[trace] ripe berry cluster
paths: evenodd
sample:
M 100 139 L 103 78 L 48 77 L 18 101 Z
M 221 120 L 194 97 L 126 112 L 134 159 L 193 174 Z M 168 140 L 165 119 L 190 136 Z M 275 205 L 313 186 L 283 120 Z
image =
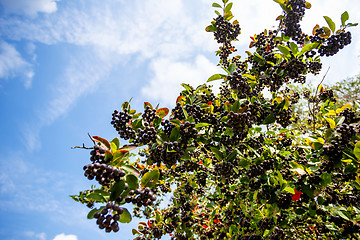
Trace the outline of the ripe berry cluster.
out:
M 96 162 L 103 163 L 105 158 L 105 152 L 106 152 L 105 148 L 101 147 L 98 145 L 94 145 L 94 151 L 93 149 L 90 153 L 91 156 L 90 159 L 92 162 Z
M 291 37 L 295 38 L 300 35 L 301 35 L 302 31 L 299 23 L 301 20 L 305 12 L 305 0 L 290 0 L 287 6 L 292 8 L 291 9 L 286 15 L 284 21 L 285 30 L 284 31 L 285 35 Z
M 314 74 L 315 75 L 319 74 L 320 70 L 321 72 L 322 67 L 322 63 L 316 61 L 312 61 L 307 64 L 307 68 L 309 69 L 310 73 Z
M 94 178 L 102 185 L 109 185 L 112 180 L 119 181 L 121 177 L 124 177 L 126 173 L 122 170 L 118 168 L 114 167 L 108 165 L 103 163 L 101 164 L 97 162 L 84 166 L 84 171 L 85 171 L 84 175 L 90 180 L 94 179 Z
M 156 199 L 156 197 L 153 192 L 149 187 L 144 188 L 146 189 L 142 189 L 130 190 L 130 191 L 128 195 L 125 199 L 126 202 L 129 203 L 131 202 L 139 207 L 144 206 L 151 206 Z
M 217 30 L 214 32 L 214 36 L 218 43 L 224 43 L 229 42 L 236 39 L 237 37 L 240 33 L 241 28 L 240 28 L 239 24 L 232 24 L 228 21 L 225 20 L 223 16 L 219 15 L 215 20 L 215 25 Z
M 250 85 L 247 81 L 247 78 L 242 77 L 241 71 L 235 71 L 232 75 L 228 76 L 228 78 L 229 84 L 232 89 L 237 91 L 237 96 L 238 94 L 239 98 L 245 98 L 245 97 L 250 95 L 251 90 L 251 86 Z
M 340 33 L 333 35 L 326 39 L 326 41 L 322 44 L 318 50 L 318 52 L 320 55 L 321 56 L 332 56 L 339 52 L 340 49 L 345 48 L 343 47 L 351 43 L 351 33 L 349 32 L 340 32 Z
M 118 222 L 120 218 L 120 216 L 124 211 L 125 210 L 118 205 L 119 204 L 114 204 L 110 202 L 108 203 L 107 203 L 106 207 L 99 212 L 95 212 L 93 217 L 97 219 L 96 224 L 98 225 L 100 229 L 105 229 L 106 232 L 110 232 L 112 231 L 117 232 L 119 231 L 119 227 Z
M 144 122 L 144 129 L 140 128 L 137 129 L 138 134 L 137 134 L 136 138 L 135 143 L 148 144 L 156 141 L 156 136 L 157 132 L 155 128 L 154 127 L 149 125 L 149 122 L 145 121 L 147 122 Z
M 341 111 L 339 115 L 342 116 L 346 117 L 345 118 L 344 123 L 350 124 L 351 123 L 352 123 L 355 118 L 355 112 L 351 110 L 348 109 L 350 108 L 348 108 L 344 109 L 342 112 Z
M 132 118 L 129 114 L 128 111 L 128 109 L 124 109 L 124 111 L 122 112 L 118 112 L 116 109 L 112 115 L 112 119 L 111 123 L 118 133 L 119 133 L 120 137 L 124 139 L 125 140 L 134 139 L 136 134 L 136 133 L 129 124 Z

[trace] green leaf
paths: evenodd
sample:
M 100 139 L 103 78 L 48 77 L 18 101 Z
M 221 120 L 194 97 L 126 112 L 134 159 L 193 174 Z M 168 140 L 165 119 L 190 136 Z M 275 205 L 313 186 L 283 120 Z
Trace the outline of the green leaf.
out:
M 306 52 L 313 50 L 313 49 L 318 47 L 319 45 L 320 44 L 315 42 L 313 43 L 312 43 L 305 45 L 302 49 L 300 53 L 300 55 L 304 54 Z
M 97 193 L 91 193 L 86 197 L 89 199 L 90 199 L 101 202 L 105 202 L 105 200 L 103 196 Z
M 239 100 L 236 100 L 233 105 L 232 108 L 232 110 L 234 113 L 238 113 L 240 109 L 240 105 L 241 107 Z
M 124 209 L 124 211 L 120 216 L 119 222 L 124 223 L 130 223 L 132 219 L 131 215 L 127 209 L 126 208 L 122 208 Z
M 176 127 L 172 129 L 170 136 L 170 138 L 169 138 L 171 142 L 177 141 L 179 139 L 180 135 L 180 126 L 176 126 Z
M 281 52 L 286 56 L 288 57 L 292 56 L 290 54 L 290 48 L 286 47 L 288 46 L 278 45 L 277 47 L 280 51 Z
M 88 212 L 87 219 L 93 219 L 93 217 L 94 213 L 98 211 L 98 209 L 94 208 L 96 209 L 92 209 L 89 213 Z
M 222 6 L 217 3 L 213 3 L 212 6 L 213 7 L 222 8 Z
M 123 180 L 119 180 L 121 181 L 117 182 L 112 186 L 110 191 L 111 193 L 110 197 L 110 201 L 113 201 L 117 199 L 123 191 L 125 187 L 125 181 Z
M 360 141 L 358 141 L 355 145 L 354 151 L 353 151 L 357 159 L 360 160 Z
M 229 65 L 228 70 L 231 75 L 236 69 L 236 65 L 237 64 L 233 63 Z
M 331 183 L 331 174 L 326 172 L 324 174 L 323 172 L 320 176 L 322 179 L 321 185 L 324 187 L 325 187 Z
M 227 157 L 226 160 L 227 162 L 231 162 L 233 160 L 237 157 L 237 151 L 236 150 L 232 151 Z
M 280 4 L 285 4 L 285 0 L 273 0 L 276 2 Z
M 346 22 L 349 18 L 349 15 L 347 11 L 345 11 L 341 16 L 342 27 L 343 26 L 347 25 L 346 24 Z
M 188 84 L 182 83 L 181 86 L 183 86 L 185 89 L 186 90 L 190 93 L 192 90 L 192 89 Z
M 205 30 L 205 31 L 210 32 L 216 32 L 217 30 L 216 26 L 212 25 L 210 25 L 206 27 Z
M 117 149 L 118 151 L 118 149 L 120 145 L 119 138 L 114 138 L 110 143 L 112 153 L 113 151 L 114 153 Z
M 232 1 L 231 3 L 230 3 L 227 5 L 226 6 L 224 12 L 225 10 L 225 13 L 229 12 L 231 9 L 233 5 Z
M 295 194 L 295 190 L 293 188 L 289 187 L 285 187 L 284 190 L 285 191 L 286 191 L 292 194 Z
M 155 186 L 160 176 L 159 170 L 155 169 L 149 172 L 145 173 L 141 180 L 141 186 L 144 187 L 149 187 L 151 188 Z
M 126 182 L 128 183 L 128 189 L 134 190 L 138 188 L 139 186 L 139 180 L 137 176 L 136 178 L 136 176 L 132 174 L 127 174 L 125 178 L 126 178 Z
M 275 118 L 273 114 L 270 114 L 264 119 L 263 124 L 267 125 L 268 124 L 274 123 L 276 119 Z
M 329 27 L 332 31 L 334 33 L 335 32 L 335 28 L 336 28 L 335 24 L 330 17 L 326 16 L 324 16 L 325 19 Z
M 256 77 L 252 75 L 248 74 L 243 74 L 242 76 L 247 78 L 253 81 L 256 81 Z
M 345 215 L 343 211 L 337 209 L 335 210 L 334 210 L 333 214 L 342 218 L 348 221 L 350 221 L 350 219 Z
M 123 165 L 125 166 L 120 167 L 127 172 L 132 174 L 137 177 L 141 176 L 140 175 L 140 173 L 134 166 L 128 165 Z
M 298 52 L 298 47 L 296 43 L 292 42 L 291 41 L 290 45 L 291 50 L 293 53 L 295 56 Z
M 212 125 L 209 123 L 197 123 L 195 126 L 195 128 L 200 128 Z
M 220 74 L 215 74 L 210 77 L 208 77 L 210 78 L 206 81 L 209 82 L 221 79 L 225 79 L 226 77 L 226 75 Z
M 220 161 L 222 161 L 223 157 L 222 151 L 221 153 L 219 149 L 215 147 L 211 147 L 211 151 L 214 153 L 216 158 Z

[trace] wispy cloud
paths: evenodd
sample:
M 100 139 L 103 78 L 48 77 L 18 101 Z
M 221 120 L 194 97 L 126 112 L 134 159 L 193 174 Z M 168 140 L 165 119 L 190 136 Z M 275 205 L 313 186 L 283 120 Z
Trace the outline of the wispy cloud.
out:
M 83 4 L 75 1 L 58 4 L 54 1 L 46 0 L 36 0 L 44 6 L 48 6 L 47 10 L 36 10 L 53 14 L 40 15 L 34 20 L 12 16 L 5 18 L 0 18 L 0 35 L 15 41 L 21 40 L 38 43 L 44 43 L 54 47 L 59 43 L 66 43 L 83 49 L 80 54 L 76 53 L 69 59 L 69 64 L 63 67 L 61 75 L 55 77 L 56 82 L 51 83 L 54 87 L 54 97 L 48 100 L 46 106 L 41 107 L 42 111 L 37 115 L 41 122 L 33 129 L 33 136 L 28 132 L 23 133 L 33 146 L 40 146 L 34 142 L 39 140 L 38 135 L 44 125 L 50 125 L 58 118 L 65 115 L 80 97 L 93 91 L 115 68 L 119 67 L 120 59 L 126 56 L 134 56 L 138 61 L 147 62 L 146 74 L 153 76 L 141 91 L 144 97 L 168 103 L 173 102 L 174 96 L 180 88 L 177 84 L 196 78 L 195 84 L 205 82 L 209 75 L 217 71 L 209 59 L 205 62 L 205 57 L 198 58 L 218 49 L 211 34 L 204 31 L 204 27 L 216 16 L 210 8 L 210 3 L 206 1 L 156 0 L 141 1 L 137 0 L 129 2 L 119 1 L 109 1 L 105 2 L 89 1 Z M 240 22 L 242 29 L 242 33 L 240 37 L 238 54 L 247 49 L 250 35 L 261 32 L 265 27 L 270 28 L 278 23 L 274 20 L 281 12 L 281 8 L 272 1 L 255 0 L 234 2 L 233 13 Z M 307 12 L 310 16 L 306 19 L 306 27 L 319 22 L 313 17 L 321 7 L 321 13 L 329 11 L 331 15 L 340 16 L 342 8 L 348 8 L 351 17 L 355 17 L 360 10 L 360 3 L 347 0 L 341 1 L 341 8 L 334 10 L 332 3 L 339 5 L 338 1 L 332 0 L 326 1 L 320 0 L 313 1 L 313 8 Z M 354 52 L 348 52 L 331 59 L 345 63 L 350 58 L 357 64 L 347 64 L 337 75 L 333 73 L 332 80 L 346 73 L 352 73 L 358 70 L 359 59 L 350 55 Z M 357 31 L 354 35 L 354 43 L 359 49 L 360 43 L 360 35 Z M 23 3 L 22 7 L 26 6 L 25 1 L 17 0 L 15 5 Z M 200 59 L 204 60 L 206 68 L 197 63 Z M 33 78 L 33 74 L 28 72 L 29 79 Z M 166 88 L 172 90 L 162 91 Z M 147 94 L 150 90 L 153 94 Z
M 14 46 L 4 41 L 0 41 L 0 78 L 7 79 L 20 75 L 24 80 L 24 85 L 27 89 L 31 86 L 32 80 L 34 75 L 31 64 L 24 60 L 21 55 Z
M 52 239 L 55 240 L 78 240 L 78 239 L 76 235 L 66 235 L 63 233 L 57 235 Z
M 142 94 L 146 99 L 150 99 L 154 101 L 159 101 L 162 105 L 173 106 L 179 93 L 182 89 L 181 83 L 187 83 L 194 87 L 203 84 L 206 79 L 213 74 L 217 73 L 219 70 L 214 63 L 210 62 L 207 58 L 202 55 L 197 55 L 194 60 L 180 61 L 174 61 L 168 58 L 160 58 L 152 61 L 151 65 L 151 69 L 153 72 L 153 76 L 150 81 L 142 90 Z
M 46 240 L 46 233 L 42 232 L 40 233 L 36 233 L 32 231 L 27 231 L 26 233 L 25 231 L 25 236 L 34 238 L 35 239 L 42 240 Z
M 45 13 L 52 13 L 56 11 L 57 9 L 56 0 L 30 0 L 32 1 L 24 0 L 10 0 L 12 1 L 4 0 L 0 0 L 0 3 L 3 7 L 6 13 L 25 14 L 29 16 L 34 17 L 40 12 Z

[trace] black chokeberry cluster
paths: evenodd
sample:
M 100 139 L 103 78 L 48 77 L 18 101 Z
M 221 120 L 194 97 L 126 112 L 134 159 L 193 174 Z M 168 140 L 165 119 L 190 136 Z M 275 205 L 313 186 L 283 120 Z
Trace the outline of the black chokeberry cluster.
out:
M 102 185 L 109 185 L 112 180 L 117 181 L 119 181 L 121 177 L 124 177 L 126 173 L 122 170 L 118 168 L 114 167 L 108 165 L 103 163 L 101 164 L 97 162 L 84 166 L 84 171 L 85 171 L 84 175 L 90 180 L 94 179 L 94 178 Z
M 157 133 L 156 129 L 152 126 L 151 127 L 148 121 L 147 121 L 145 122 L 144 123 L 144 129 L 140 128 L 137 129 L 138 134 L 137 135 L 135 143 L 138 143 L 147 144 L 155 142 L 157 137 L 156 135 Z
M 105 152 L 106 152 L 105 148 L 102 147 L 98 145 L 94 145 L 94 151 L 93 149 L 90 153 L 91 156 L 90 159 L 92 162 L 96 162 L 103 163 L 105 159 Z
M 156 197 L 153 192 L 149 187 L 147 187 L 143 189 L 130 190 L 129 194 L 128 195 L 125 199 L 126 202 L 129 203 L 131 202 L 139 207 L 144 206 L 151 206 L 156 199 Z
M 344 109 L 342 112 L 341 111 L 339 115 L 342 116 L 346 117 L 345 118 L 344 123 L 345 123 L 349 124 L 353 122 L 355 118 L 355 112 L 351 110 L 348 108 Z
M 303 77 L 302 75 L 304 74 L 307 68 L 307 65 L 301 60 L 297 58 L 293 58 L 286 64 L 285 68 L 287 72 L 288 77 L 295 80 L 294 81 L 294 82 L 298 82 L 302 84 L 305 83 L 302 77 Z
M 353 137 L 356 135 L 356 131 L 354 127 L 354 126 L 343 123 L 343 124 L 336 129 L 336 130 L 340 135 L 339 143 L 340 142 L 344 144 L 348 143 L 351 139 Z
M 175 125 L 171 123 L 168 119 L 167 119 L 163 121 L 162 120 L 161 125 L 163 128 L 164 133 L 169 137 L 172 131 L 175 126 Z
M 349 45 L 351 42 L 351 33 L 349 32 L 341 32 L 327 38 L 325 42 L 323 42 L 323 43 L 318 50 L 318 52 L 320 55 L 321 56 L 332 56 L 339 52 L 340 49 L 344 48 L 344 46 Z
M 153 163 L 157 163 L 158 165 L 162 163 L 169 167 L 174 165 L 179 161 L 181 157 L 184 153 L 183 149 L 181 148 L 181 144 L 178 142 L 164 142 L 164 144 L 156 147 L 152 149 L 150 149 L 149 154 L 149 158 Z
M 319 99 L 324 102 L 327 100 L 333 101 L 337 101 L 336 100 L 334 96 L 333 90 L 331 89 L 327 90 L 325 90 L 319 94 Z
M 268 236 L 270 240 L 280 240 L 285 239 L 285 234 L 284 230 L 278 227 L 275 227 L 273 232 Z
M 312 61 L 307 64 L 307 68 L 309 69 L 310 73 L 314 74 L 315 75 L 319 74 L 320 70 L 321 72 L 322 67 L 322 63 L 321 63 L 317 61 Z
M 195 104 L 187 104 L 183 106 L 185 110 L 188 114 L 188 115 L 193 117 L 195 121 L 195 123 L 197 123 L 201 122 L 201 119 L 205 112 L 199 105 Z
M 216 164 L 214 167 L 215 174 L 221 177 L 225 177 L 226 178 L 232 176 L 235 172 L 233 170 L 234 166 L 233 164 L 229 162 L 223 161 L 223 162 Z
M 231 110 L 228 115 L 228 119 L 227 123 L 232 129 L 235 137 L 241 140 L 242 140 L 247 137 L 248 130 L 252 125 L 254 123 L 252 117 L 251 119 L 251 115 L 252 115 L 250 111 L 248 111 L 241 113 L 235 113 Z
M 285 28 L 284 32 L 286 36 L 292 37 L 296 39 L 296 37 L 302 34 L 302 31 L 299 23 L 304 15 L 305 11 L 305 0 L 289 0 L 287 6 L 292 8 L 291 9 L 285 16 L 284 23 Z
M 286 127 L 292 123 L 291 116 L 292 118 L 292 112 L 291 108 L 285 109 L 278 108 L 278 104 L 275 100 L 274 102 L 271 106 L 271 110 L 276 121 L 278 123 L 283 127 L 285 128 Z
M 187 141 L 193 138 L 194 139 L 195 139 L 197 135 L 197 131 L 195 127 L 195 123 L 191 123 L 187 121 L 186 120 L 185 124 L 181 124 L 180 127 L 180 133 L 182 140 L 181 138 L 181 143 L 185 145 L 189 142 Z
M 120 215 L 124 213 L 124 209 L 117 204 L 113 204 L 112 202 L 108 202 L 106 206 L 107 207 L 103 208 L 100 212 L 95 212 L 94 214 L 94 218 L 98 219 L 97 220 L 96 222 L 100 229 L 105 229 L 106 232 L 110 232 L 112 231 L 117 232 L 119 231 L 119 227 L 118 222 L 120 218 Z
M 258 225 L 259 229 L 271 229 L 274 224 L 275 226 L 275 222 L 273 218 L 271 217 L 272 218 L 266 218 L 262 219 L 258 222 L 257 223 L 257 227 Z
M 250 85 L 247 81 L 247 78 L 243 77 L 242 76 L 241 71 L 236 71 L 231 75 L 229 75 L 227 79 L 228 79 L 230 87 L 234 90 L 236 90 L 239 97 L 240 98 L 244 98 L 250 95 L 251 90 L 251 86 Z
M 239 24 L 231 24 L 229 21 L 225 20 L 223 16 L 219 15 L 215 20 L 215 25 L 217 30 L 214 32 L 214 36 L 218 43 L 224 43 L 229 42 L 236 39 L 237 37 L 240 33 L 241 29 Z
M 278 197 L 278 207 L 281 209 L 288 209 L 290 207 L 292 200 L 292 194 L 290 193 L 281 193 Z
M 124 139 L 125 140 L 134 139 L 136 135 L 136 133 L 129 124 L 132 118 L 129 114 L 128 111 L 128 109 L 124 109 L 124 111 L 122 112 L 118 112 L 116 109 L 112 115 L 112 119 L 111 123 L 118 133 L 119 133 L 120 137 Z

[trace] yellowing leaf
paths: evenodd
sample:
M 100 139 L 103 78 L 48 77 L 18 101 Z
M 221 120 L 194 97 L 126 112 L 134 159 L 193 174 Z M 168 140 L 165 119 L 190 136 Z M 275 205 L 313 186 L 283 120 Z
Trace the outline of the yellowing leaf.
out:
M 313 142 L 309 139 L 307 138 L 306 137 L 305 142 L 308 146 L 309 145 Z
M 317 141 L 322 144 L 326 143 L 324 142 L 326 141 L 322 138 L 318 138 Z
M 334 110 L 330 110 L 327 114 L 329 116 L 336 116 L 336 112 Z
M 334 129 L 336 126 L 336 124 L 334 120 L 330 118 L 326 118 L 326 120 L 329 124 L 331 129 L 332 127 Z

